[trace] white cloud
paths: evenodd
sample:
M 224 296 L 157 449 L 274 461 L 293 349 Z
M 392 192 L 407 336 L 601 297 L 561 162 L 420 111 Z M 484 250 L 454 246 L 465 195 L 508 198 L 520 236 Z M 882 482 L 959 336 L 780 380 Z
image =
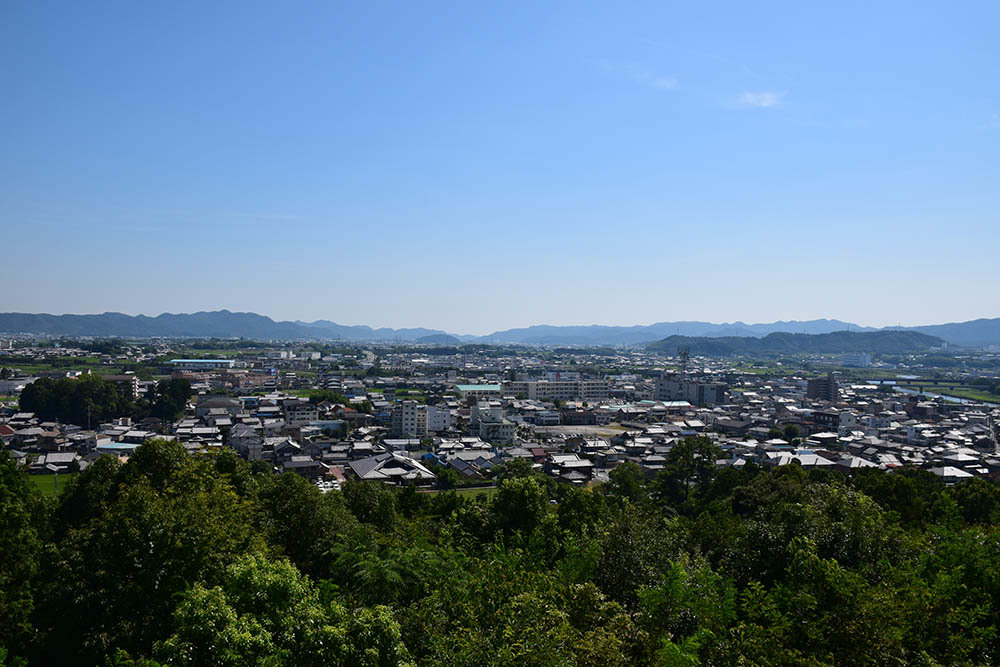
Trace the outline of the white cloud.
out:
M 738 100 L 739 104 L 747 107 L 768 109 L 779 107 L 783 102 L 785 96 L 785 92 L 771 91 L 760 91 L 756 92 L 745 92 L 741 94 Z
M 639 85 L 663 91 L 670 91 L 676 89 L 678 82 L 675 77 L 658 74 L 639 66 L 629 64 L 601 61 L 600 63 L 604 70 L 612 73 L 619 77 L 626 78 Z
M 677 85 L 677 79 L 673 77 L 658 75 L 644 69 L 638 68 L 632 68 L 629 74 L 633 81 L 642 85 L 652 88 L 666 91 L 675 89 Z

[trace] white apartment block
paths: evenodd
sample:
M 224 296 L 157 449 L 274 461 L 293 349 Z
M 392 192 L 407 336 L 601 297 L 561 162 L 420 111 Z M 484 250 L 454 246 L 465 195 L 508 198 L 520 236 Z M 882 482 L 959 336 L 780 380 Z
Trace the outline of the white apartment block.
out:
M 286 408 L 286 423 L 290 426 L 295 427 L 307 425 L 311 422 L 319 420 L 318 410 L 317 407 L 309 403 L 299 403 L 301 404 L 291 405 Z
M 503 421 L 504 415 L 502 404 L 498 401 L 487 401 L 481 400 L 471 407 L 470 414 L 470 425 L 474 427 L 479 425 L 481 421 L 499 422 Z
M 428 406 L 412 400 L 405 400 L 393 406 L 390 419 L 390 433 L 394 436 L 422 437 L 428 434 Z
M 450 410 L 446 409 L 441 409 L 431 406 L 427 406 L 427 431 L 432 432 L 438 432 L 447 430 L 452 427 L 452 415 Z
M 571 400 L 578 399 L 587 401 L 602 400 L 608 398 L 609 392 L 609 384 L 607 380 L 602 379 L 576 380 L 529 380 L 504 382 L 503 387 L 504 396 L 515 396 L 524 395 L 527 399 L 548 400 Z

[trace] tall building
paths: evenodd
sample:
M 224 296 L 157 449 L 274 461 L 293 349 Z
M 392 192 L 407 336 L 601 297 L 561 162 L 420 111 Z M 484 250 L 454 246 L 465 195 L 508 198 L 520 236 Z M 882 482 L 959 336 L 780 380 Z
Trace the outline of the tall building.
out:
M 697 406 L 713 405 L 726 402 L 728 387 L 725 383 L 691 380 L 675 374 L 664 374 L 656 380 L 655 399 L 661 401 L 685 401 Z
M 808 380 L 807 387 L 807 397 L 811 399 L 822 400 L 835 403 L 838 399 L 838 385 L 831 372 L 826 377 L 815 378 Z
M 405 400 L 394 404 L 390 417 L 390 433 L 394 436 L 422 437 L 428 434 L 428 407 L 413 400 Z

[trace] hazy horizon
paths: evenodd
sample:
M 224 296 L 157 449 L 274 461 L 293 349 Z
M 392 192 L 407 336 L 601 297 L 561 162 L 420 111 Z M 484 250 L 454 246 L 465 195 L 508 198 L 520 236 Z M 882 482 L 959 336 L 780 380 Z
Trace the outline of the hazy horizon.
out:
M 154 317 L 164 314 L 191 314 L 197 312 L 216 312 L 226 310 L 235 313 L 251 313 L 267 317 L 277 322 L 281 321 L 311 323 L 318 321 L 329 321 L 344 326 L 368 326 L 372 328 L 411 329 L 421 328 L 440 330 L 457 335 L 484 336 L 510 329 L 528 328 L 534 326 L 570 326 L 574 327 L 601 326 L 617 327 L 650 326 L 663 323 L 686 322 L 701 322 L 721 326 L 733 325 L 739 323 L 750 326 L 761 324 L 771 324 L 779 322 L 803 322 L 817 320 L 834 320 L 857 326 L 874 328 L 927 326 L 980 319 L 994 319 L 1000 315 L 984 315 L 963 320 L 899 322 L 882 324 L 873 324 L 857 321 L 849 318 L 820 316 L 807 318 L 789 317 L 780 317 L 772 319 L 738 319 L 716 320 L 685 317 L 664 318 L 651 321 L 619 322 L 576 322 L 558 323 L 543 321 L 500 327 L 478 331 L 460 327 L 455 329 L 438 326 L 433 323 L 402 324 L 350 321 L 326 315 L 311 317 L 277 317 L 267 312 L 229 308 L 219 307 L 186 311 L 130 312 L 107 310 L 88 312 L 72 312 L 34 311 L 29 314 L 68 315 L 98 315 L 106 313 L 119 313 L 131 316 L 141 316 Z M 19 312 L 28 313 L 28 311 L 0 311 L 1 312 Z
M 488 9 L 464 3 L 373 5 L 219 3 L 179 5 L 14 2 L 4 5 L 0 49 L 9 67 L 0 115 L 0 220 L 3 237 L 0 310 L 27 312 L 191 312 L 227 306 L 284 320 L 321 318 L 379 326 L 414 325 L 483 333 L 532 324 L 839 319 L 877 326 L 964 321 L 998 312 L 996 261 L 1000 251 L 1000 86 L 994 70 L 1000 59 L 1000 4 L 981 1 L 957 7 L 912 2 L 703 6 L 582 6 L 577 3 L 512 3 Z

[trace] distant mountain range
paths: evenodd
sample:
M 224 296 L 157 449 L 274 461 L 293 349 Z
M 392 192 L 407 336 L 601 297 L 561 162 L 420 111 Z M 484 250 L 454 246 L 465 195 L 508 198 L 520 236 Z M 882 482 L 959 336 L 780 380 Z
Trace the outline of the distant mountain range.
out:
M 373 328 L 365 326 L 346 326 L 323 320 L 310 323 L 279 321 L 254 313 L 220 311 L 185 314 L 163 314 L 153 317 L 143 315 L 131 316 L 119 313 L 108 313 L 89 315 L 64 315 L 0 313 L 0 332 L 70 336 L 173 337 L 238 337 L 262 340 L 307 340 L 324 339 L 405 341 L 410 342 L 429 335 L 445 335 L 444 331 L 420 328 L 405 329 Z
M 865 352 L 887 354 L 904 354 L 920 352 L 942 345 L 945 341 L 940 338 L 914 331 L 893 331 L 860 332 L 842 331 L 821 334 L 771 333 L 761 338 L 753 337 L 704 337 L 672 336 L 648 345 L 648 349 L 672 355 L 677 353 L 680 348 L 688 348 L 691 354 L 711 356 L 727 356 L 737 354 L 828 354 Z
M 743 337 L 750 336 L 757 337 L 776 332 L 786 332 L 816 334 L 845 330 L 876 330 L 837 320 L 821 319 L 820 320 L 779 322 L 749 325 L 742 322 L 718 324 L 696 321 L 663 322 L 649 325 L 627 326 L 562 326 L 540 325 L 497 332 L 478 338 L 476 342 L 516 343 L 542 345 L 632 345 L 648 343 L 673 335 L 704 337 L 721 337 L 726 336 Z
M 309 322 L 276 321 L 260 314 L 222 310 L 187 314 L 163 314 L 153 317 L 143 315 L 133 316 L 117 313 L 85 315 L 65 315 L 0 313 L 0 332 L 45 335 L 111 337 L 239 337 L 262 340 L 327 340 L 419 342 L 435 344 L 482 343 L 541 345 L 644 345 L 673 336 L 704 338 L 762 338 L 774 333 L 825 334 L 841 331 L 872 332 L 880 330 L 838 320 L 783 321 L 758 324 L 738 322 L 719 324 L 695 321 L 664 322 L 648 325 L 626 326 L 560 326 L 542 325 L 498 331 L 485 336 L 460 335 L 435 329 L 419 328 L 392 329 L 342 325 L 328 320 Z M 953 345 L 976 347 L 1000 344 L 1000 318 L 926 326 L 885 328 L 880 331 L 912 331 L 939 337 Z
M 448 334 L 430 334 L 416 339 L 415 342 L 424 344 L 447 345 L 459 345 L 463 342 L 458 338 Z

